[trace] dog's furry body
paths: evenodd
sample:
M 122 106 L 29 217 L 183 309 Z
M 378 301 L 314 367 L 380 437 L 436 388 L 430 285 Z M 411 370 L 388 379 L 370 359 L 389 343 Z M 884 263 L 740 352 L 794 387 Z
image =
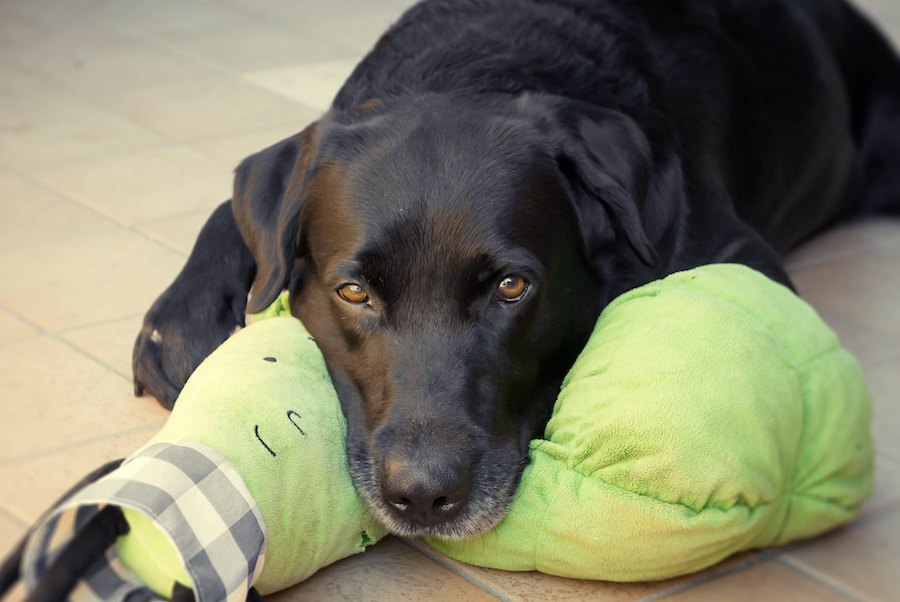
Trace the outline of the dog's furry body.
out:
M 564 373 L 582 347 L 599 312 L 617 294 L 672 272 L 712 262 L 741 262 L 789 285 L 779 255 L 836 221 L 866 211 L 900 209 L 900 61 L 872 25 L 842 0 L 641 0 L 625 3 L 602 0 L 430 0 L 413 7 L 390 29 L 348 79 L 326 115 L 301 133 L 248 158 L 237 170 L 234 198 L 210 217 L 182 274 L 151 308 L 135 347 L 135 387 L 171 404 L 192 369 L 243 320 L 247 290 L 251 289 L 250 310 L 262 309 L 286 285 L 292 289 L 292 308 L 315 336 L 325 355 L 349 422 L 348 452 L 355 483 L 381 519 L 399 534 L 455 537 L 483 531 L 501 519 L 515 489 L 530 439 L 541 432 Z M 506 295 L 521 284 L 521 296 Z

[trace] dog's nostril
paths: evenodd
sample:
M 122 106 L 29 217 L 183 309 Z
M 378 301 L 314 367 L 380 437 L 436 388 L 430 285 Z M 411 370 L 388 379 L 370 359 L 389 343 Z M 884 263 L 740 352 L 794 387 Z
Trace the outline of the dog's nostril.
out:
M 456 502 L 448 500 L 447 496 L 443 496 L 436 498 L 433 504 L 433 510 L 437 513 L 444 513 L 449 512 L 453 510 L 458 506 L 460 502 Z
M 396 511 L 405 517 L 423 524 L 428 524 L 447 520 L 461 511 L 468 501 L 471 489 L 471 482 L 465 467 L 459 467 L 455 470 L 425 471 L 414 463 L 395 460 L 385 463 L 382 481 L 383 500 Z
M 389 503 L 401 512 L 405 512 L 409 510 L 411 506 L 411 503 L 409 499 L 404 497 L 402 497 L 396 500 L 389 500 Z

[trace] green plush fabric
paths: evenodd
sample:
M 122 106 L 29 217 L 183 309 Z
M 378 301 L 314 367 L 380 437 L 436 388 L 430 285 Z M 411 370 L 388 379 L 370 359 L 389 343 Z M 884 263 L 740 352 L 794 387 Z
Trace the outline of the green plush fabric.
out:
M 353 487 L 343 452 L 347 426 L 320 351 L 299 321 L 289 317 L 274 317 L 256 322 L 230 338 L 199 366 L 184 388 L 164 429 L 147 444 L 194 439 L 222 453 L 235 467 L 259 507 L 268 534 L 263 571 L 255 585 L 262 594 L 283 589 L 312 575 L 315 571 L 343 557 L 360 552 L 386 534 L 385 528 L 376 523 Z M 132 537 L 152 537 L 149 523 L 128 534 Z M 159 569 L 172 572 L 171 566 Z
M 126 567 L 138 575 L 146 586 L 157 595 L 166 598 L 170 595 L 176 582 L 186 587 L 192 587 L 192 581 L 184 565 L 183 558 L 177 547 L 160 527 L 156 525 L 147 516 L 136 510 L 125 507 L 121 510 L 129 526 L 129 533 L 116 539 L 116 552 L 118 557 Z
M 586 347 L 566 378 L 544 438 L 531 443 L 531 460 L 509 514 L 492 532 L 467 540 L 429 542 L 449 556 L 472 564 L 514 570 L 535 570 L 563 576 L 621 581 L 662 579 L 702 569 L 738 551 L 774 545 L 814 535 L 854 518 L 873 487 L 873 447 L 869 431 L 870 402 L 859 366 L 810 306 L 786 289 L 747 267 L 717 264 L 673 275 L 620 296 L 603 312 Z

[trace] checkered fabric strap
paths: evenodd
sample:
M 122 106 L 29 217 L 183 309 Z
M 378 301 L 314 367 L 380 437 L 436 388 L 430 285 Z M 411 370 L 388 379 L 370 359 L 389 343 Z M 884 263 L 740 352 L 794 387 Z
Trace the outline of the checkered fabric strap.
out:
M 130 457 L 120 468 L 71 496 L 45 517 L 35 530 L 25 549 L 22 570 L 26 588 L 32 590 L 72 538 L 108 504 L 140 511 L 165 533 L 178 551 L 191 579 L 196 600 L 203 602 L 245 601 L 250 588 L 262 572 L 266 542 L 265 527 L 259 510 L 242 479 L 227 459 L 218 452 L 196 441 L 181 440 L 151 444 Z M 126 600 L 130 602 L 159 599 L 118 559 L 113 545 L 86 572 L 71 594 L 71 600 Z

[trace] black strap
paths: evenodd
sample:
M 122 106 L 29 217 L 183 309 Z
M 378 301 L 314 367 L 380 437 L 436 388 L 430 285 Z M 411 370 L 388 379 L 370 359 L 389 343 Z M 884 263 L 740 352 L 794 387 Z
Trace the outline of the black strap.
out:
M 8 591 L 20 578 L 22 558 L 27 543 L 33 531 L 32 527 L 22 538 L 0 565 L 0 597 L 4 596 Z M 107 463 L 96 469 L 87 475 L 72 487 L 56 501 L 38 522 L 41 522 L 46 515 L 75 493 L 118 468 L 125 459 L 119 459 Z
M 173 587 L 172 593 L 170 597 L 170 602 L 195 602 L 195 597 L 192 589 L 183 585 L 180 583 L 176 582 Z
M 27 595 L 26 602 L 55 602 L 66 599 L 90 567 L 101 558 L 114 543 L 119 536 L 126 534 L 129 530 L 129 526 L 120 508 L 116 506 L 107 506 L 98 513 L 71 539 L 52 564 L 43 574 L 35 589 Z
M 19 580 L 21 561 L 27 541 L 27 535 L 20 540 L 20 541 L 0 565 L 0 596 L 2 596 Z
M 194 602 L 195 599 L 194 594 L 192 589 L 184 586 L 176 582 L 174 586 L 170 599 L 171 602 Z M 265 602 L 264 598 L 259 594 L 255 588 L 251 587 L 246 598 L 247 602 Z

